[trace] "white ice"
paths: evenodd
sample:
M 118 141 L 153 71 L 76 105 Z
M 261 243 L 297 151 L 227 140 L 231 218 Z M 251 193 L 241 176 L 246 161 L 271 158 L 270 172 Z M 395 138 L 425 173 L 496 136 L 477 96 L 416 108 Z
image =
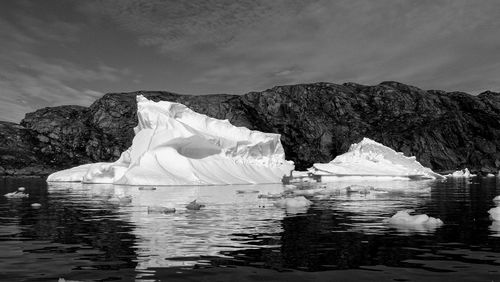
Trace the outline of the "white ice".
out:
M 398 212 L 390 218 L 385 221 L 390 224 L 402 226 L 422 226 L 437 227 L 442 225 L 444 223 L 438 218 L 430 217 L 425 214 L 409 215 L 415 210 L 403 210 Z
M 489 213 L 492 220 L 496 221 L 500 221 L 500 206 L 496 206 L 498 207 L 492 208 L 487 212 Z
M 293 162 L 286 161 L 279 134 L 265 133 L 231 125 L 228 120 L 219 120 L 194 112 L 182 104 L 164 101 L 157 102 L 151 101 L 140 95 L 137 98 L 137 106 L 138 126 L 134 128 L 135 134 L 131 147 L 122 154 L 119 160 L 113 163 L 100 163 L 84 165 L 54 173 L 47 178 L 48 182 L 67 181 L 80 181 L 86 183 L 105 183 L 135 185 L 210 185 L 235 184 L 277 183 L 294 168 Z
M 456 171 L 451 174 L 446 175 L 446 177 L 461 178 L 468 178 L 476 176 L 476 175 L 471 173 L 468 169 L 469 168 L 464 168 L 466 169 Z
M 27 194 L 21 191 L 16 191 L 14 192 L 8 193 L 4 195 L 7 198 L 15 199 L 16 198 L 28 198 L 29 196 L 29 194 Z
M 403 153 L 394 151 L 394 150 L 368 138 L 365 138 L 358 143 L 352 144 L 347 152 L 338 156 L 329 163 L 315 163 L 309 171 L 314 174 L 319 175 L 327 175 L 322 177 L 322 181 L 328 182 L 341 180 L 341 178 L 349 178 L 354 180 L 360 178 L 364 179 L 379 180 L 399 179 L 424 178 L 430 179 L 443 178 L 440 174 L 434 172 L 429 168 L 423 166 L 413 157 L 406 157 Z

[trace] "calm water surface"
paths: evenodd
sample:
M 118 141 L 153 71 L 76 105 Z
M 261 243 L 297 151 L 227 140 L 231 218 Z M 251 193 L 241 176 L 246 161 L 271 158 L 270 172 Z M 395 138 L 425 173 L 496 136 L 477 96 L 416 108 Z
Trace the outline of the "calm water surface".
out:
M 279 185 L 185 187 L 159 187 L 155 190 L 142 190 L 135 186 L 87 185 L 72 183 L 46 184 L 43 179 L 0 179 L 0 194 L 16 191 L 22 185 L 31 196 L 23 199 L 9 199 L 0 196 L 0 281 L 56 281 L 60 278 L 82 281 L 193 281 L 208 280 L 256 281 L 265 279 L 308 281 L 357 280 L 391 281 L 500 281 L 500 224 L 495 224 L 489 219 L 487 211 L 494 206 L 492 199 L 500 193 L 500 178 L 476 178 L 466 180 L 357 183 L 374 186 L 387 193 L 346 193 L 344 188 L 332 196 L 311 197 L 313 205 L 306 209 L 287 210 L 273 206 L 273 200 L 258 198 L 259 194 L 283 192 L 284 187 Z M 442 219 L 445 224 L 438 228 L 400 228 L 386 224 L 383 220 L 403 209 L 412 209 Z M 195 199 L 206 206 L 198 211 L 185 210 L 185 205 Z M 147 210 L 157 206 L 175 207 L 177 212 L 168 214 Z M 31 203 L 41 203 L 40 209 L 32 208 Z M 329 184 L 341 188 L 349 183 Z

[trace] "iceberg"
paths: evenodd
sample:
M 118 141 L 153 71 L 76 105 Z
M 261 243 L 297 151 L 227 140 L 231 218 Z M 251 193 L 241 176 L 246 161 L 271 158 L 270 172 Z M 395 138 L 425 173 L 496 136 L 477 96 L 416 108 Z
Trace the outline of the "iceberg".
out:
M 461 178 L 468 178 L 476 176 L 476 175 L 471 173 L 468 169 L 469 168 L 464 168 L 466 169 L 456 171 L 451 174 L 447 174 L 446 177 Z
M 400 179 L 440 179 L 445 177 L 423 166 L 417 161 L 415 157 L 406 157 L 403 153 L 394 151 L 394 150 L 368 138 L 364 138 L 358 143 L 352 144 L 347 152 L 338 156 L 329 163 L 316 163 L 308 171 L 314 175 L 320 175 L 323 181 L 340 180 L 340 177 L 356 179 L 363 178 L 363 179 L 372 178 L 377 180 Z
M 415 211 L 410 209 L 411 210 L 405 210 L 399 211 L 394 215 L 390 218 L 386 220 L 387 223 L 395 225 L 408 226 L 421 226 L 419 225 L 437 227 L 442 225 L 443 223 L 439 218 L 429 217 L 428 215 L 424 214 L 411 215 L 409 214 Z
M 500 221 L 500 206 L 498 206 L 494 208 L 491 208 L 488 212 L 490 216 L 493 221 Z
M 289 175 L 294 168 L 293 162 L 286 161 L 279 134 L 265 133 L 234 126 L 227 120 L 219 120 L 193 111 L 183 104 L 165 101 L 154 102 L 138 94 L 137 99 L 137 108 L 138 124 L 134 129 L 135 134 L 131 147 L 126 150 L 116 162 L 88 164 L 54 173 L 48 177 L 47 182 L 67 181 L 74 182 L 119 184 L 128 185 L 213 185 L 236 184 L 279 183 L 284 175 Z

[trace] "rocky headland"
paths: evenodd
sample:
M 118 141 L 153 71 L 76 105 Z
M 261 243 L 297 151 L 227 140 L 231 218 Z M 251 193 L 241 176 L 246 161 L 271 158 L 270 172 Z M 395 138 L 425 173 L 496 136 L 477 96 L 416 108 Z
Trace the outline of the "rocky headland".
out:
M 425 90 L 396 82 L 383 82 L 373 87 L 351 83 L 339 84 L 319 83 L 279 86 L 260 92 L 252 92 L 242 95 L 215 94 L 211 95 L 183 95 L 160 91 L 141 91 L 126 93 L 110 93 L 95 101 L 90 107 L 74 106 L 63 106 L 44 108 L 27 114 L 20 124 L 0 121 L 0 176 L 44 175 L 54 171 L 86 163 L 115 160 L 130 146 L 134 135 L 133 127 L 137 125 L 135 96 L 139 94 L 156 101 L 167 100 L 182 103 L 195 111 L 220 119 L 228 119 L 232 124 L 266 132 L 279 133 L 288 159 L 294 161 L 297 169 L 306 169 L 316 162 L 328 162 L 338 155 L 346 152 L 350 145 L 367 137 L 408 155 L 413 155 L 424 165 L 436 171 L 449 171 L 467 167 L 473 171 L 483 173 L 497 172 L 500 168 L 500 93 L 486 91 L 476 96 L 461 92 L 448 92 L 436 90 Z

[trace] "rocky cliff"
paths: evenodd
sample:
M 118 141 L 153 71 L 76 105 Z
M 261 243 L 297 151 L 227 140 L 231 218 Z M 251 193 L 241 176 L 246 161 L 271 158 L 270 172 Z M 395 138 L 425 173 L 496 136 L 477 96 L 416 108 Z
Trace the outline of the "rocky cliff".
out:
M 152 100 L 168 100 L 182 103 L 196 111 L 220 119 L 227 119 L 233 124 L 263 131 L 279 133 L 288 159 L 293 160 L 298 169 L 306 169 L 316 162 L 327 162 L 347 150 L 350 144 L 357 142 L 363 137 L 368 137 L 408 155 L 415 155 L 422 164 L 438 171 L 453 170 L 466 167 L 474 171 L 495 172 L 500 168 L 500 93 L 488 92 L 475 96 L 460 92 L 428 91 L 395 82 L 384 82 L 374 86 L 367 86 L 351 83 L 340 84 L 320 83 L 280 86 L 261 92 L 251 92 L 244 95 L 180 95 L 168 92 L 148 91 L 106 94 L 89 107 L 65 106 L 46 108 L 27 114 L 20 125 L 0 122 L 0 174 L 24 174 L 43 173 L 84 163 L 102 161 L 112 161 L 118 158 L 121 152 L 130 146 L 133 135 L 133 127 L 137 124 L 135 95 L 141 94 Z

